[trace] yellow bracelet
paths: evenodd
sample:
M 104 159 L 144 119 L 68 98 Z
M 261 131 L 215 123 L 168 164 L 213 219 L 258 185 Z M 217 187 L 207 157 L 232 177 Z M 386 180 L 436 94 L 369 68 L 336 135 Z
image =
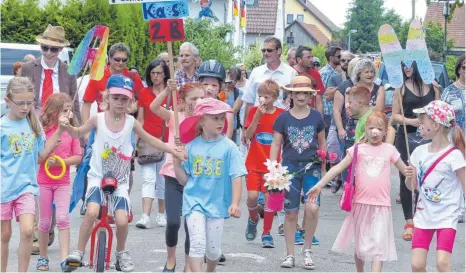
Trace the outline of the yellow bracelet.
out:
M 56 155 L 54 155 L 50 157 L 52 157 L 56 159 L 60 164 L 62 168 L 62 172 L 58 175 L 56 176 L 51 174 L 49 170 L 48 164 L 48 160 L 46 160 L 44 167 L 44 169 L 47 175 L 48 176 L 52 179 L 54 180 L 58 180 L 62 178 L 65 175 L 66 171 L 66 165 L 63 159 L 60 157 Z

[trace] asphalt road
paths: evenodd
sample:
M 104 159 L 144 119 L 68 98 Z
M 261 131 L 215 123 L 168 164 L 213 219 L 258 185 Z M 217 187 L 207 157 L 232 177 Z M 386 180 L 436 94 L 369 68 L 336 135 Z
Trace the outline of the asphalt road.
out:
M 299 266 L 302 260 L 299 254 L 300 246 L 295 246 L 297 267 L 293 269 L 285 269 L 279 267 L 285 255 L 284 238 L 277 235 L 278 217 L 275 218 L 272 233 L 274 237 L 276 247 L 272 249 L 262 249 L 259 235 L 254 242 L 247 242 L 244 235 L 247 218 L 247 210 L 245 202 L 246 192 L 244 189 L 241 205 L 242 213 L 241 219 L 228 219 L 225 224 L 222 249 L 226 256 L 227 262 L 217 268 L 217 272 L 290 272 L 306 271 Z M 140 199 L 141 191 L 138 167 L 135 173 L 135 183 L 131 195 L 135 219 L 130 225 L 127 247 L 131 254 L 135 264 L 135 271 L 142 272 L 161 272 L 166 260 L 166 252 L 164 235 L 165 228 L 155 226 L 155 215 L 158 209 L 154 206 L 152 220 L 153 228 L 146 230 L 142 230 L 135 227 L 135 222 L 140 219 L 141 211 Z M 316 235 L 321 242 L 319 246 L 313 246 L 313 257 L 316 267 L 315 271 L 336 272 L 355 271 L 353 255 L 339 254 L 335 253 L 330 250 L 344 220 L 345 213 L 338 208 L 337 203 L 340 194 L 334 195 L 328 190 L 324 190 L 321 204 L 320 218 Z M 398 256 L 398 261 L 390 262 L 384 264 L 383 270 L 391 272 L 404 272 L 411 271 L 410 263 L 411 255 L 410 242 L 406 242 L 401 239 L 403 231 L 404 220 L 401 205 L 395 204 L 395 197 L 398 191 L 398 176 L 395 170 L 392 170 L 392 205 L 396 248 Z M 452 270 L 456 272 L 465 272 L 465 231 L 464 224 L 459 224 L 452 258 Z M 9 271 L 17 271 L 17 249 L 19 242 L 19 230 L 17 224 L 13 224 L 13 235 L 10 245 Z M 77 240 L 81 218 L 77 209 L 71 215 L 71 251 L 77 246 Z M 52 271 L 60 271 L 59 262 L 59 245 L 57 239 L 49 249 L 50 267 Z M 183 244 L 180 243 L 177 251 L 178 261 L 176 270 L 182 272 L 184 267 Z M 428 256 L 427 271 L 436 271 L 435 264 L 435 251 L 431 251 Z M 37 256 L 32 256 L 28 271 L 35 271 Z M 184 243 L 184 231 L 181 227 L 179 241 Z M 77 272 L 92 271 L 88 268 L 81 268 Z M 430 248 L 435 250 L 435 238 Z M 365 269 L 370 270 L 369 264 Z M 116 257 L 112 255 L 112 262 Z M 261 222 L 258 229 L 262 228 Z

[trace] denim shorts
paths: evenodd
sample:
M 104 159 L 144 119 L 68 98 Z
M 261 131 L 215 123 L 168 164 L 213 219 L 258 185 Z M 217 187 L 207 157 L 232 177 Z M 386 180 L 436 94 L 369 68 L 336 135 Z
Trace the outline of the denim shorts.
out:
M 301 190 L 305 194 L 304 197 L 305 201 L 307 201 L 307 197 L 306 193 L 314 186 L 318 183 L 321 178 L 321 171 L 320 166 L 313 166 L 311 169 L 304 171 L 304 169 L 308 162 L 282 162 L 282 166 L 287 166 L 290 174 L 300 172 L 291 179 L 290 191 L 285 192 L 285 201 L 284 208 L 286 212 L 298 211 L 300 206 Z M 320 206 L 320 195 L 315 203 Z
M 92 192 L 90 196 L 88 196 L 87 201 L 87 203 L 91 202 L 96 203 L 100 205 L 102 204 L 102 200 L 101 194 L 99 190 L 95 190 L 97 191 Z M 117 210 L 124 210 L 128 212 L 129 212 L 129 208 L 127 200 L 124 198 L 120 198 L 117 204 L 111 206 L 115 208 L 113 212 L 114 212 Z

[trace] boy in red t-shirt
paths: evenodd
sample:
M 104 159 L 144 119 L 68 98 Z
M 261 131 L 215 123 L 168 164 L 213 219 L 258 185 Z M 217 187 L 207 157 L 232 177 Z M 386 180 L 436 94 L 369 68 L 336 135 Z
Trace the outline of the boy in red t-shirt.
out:
M 260 101 L 260 106 L 253 107 L 249 112 L 245 124 L 246 131 L 245 138 L 250 140 L 250 145 L 248 155 L 246 161 L 246 166 L 248 173 L 246 177 L 246 181 L 248 194 L 247 204 L 249 212 L 248 222 L 245 236 L 248 241 L 254 240 L 257 234 L 257 225 L 260 218 L 258 213 L 257 200 L 259 192 L 263 192 L 266 200 L 267 192 L 264 186 L 265 181 L 263 177 L 268 171 L 264 163 L 269 158 L 270 150 L 273 138 L 273 125 L 278 116 L 285 111 L 284 109 L 276 108 L 273 103 L 278 99 L 280 89 L 277 83 L 272 80 L 265 80 L 258 88 L 258 93 Z M 273 238 L 270 234 L 271 229 L 275 212 L 265 208 L 264 215 L 264 224 L 262 238 L 263 248 L 274 248 Z

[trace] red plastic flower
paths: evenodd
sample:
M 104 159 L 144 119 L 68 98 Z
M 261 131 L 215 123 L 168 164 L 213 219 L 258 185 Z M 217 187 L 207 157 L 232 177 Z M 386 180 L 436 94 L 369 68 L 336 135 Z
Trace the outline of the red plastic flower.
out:
M 326 152 L 322 150 L 318 150 L 317 153 L 318 156 L 321 161 L 324 161 L 326 158 L 327 154 Z
M 337 154 L 335 153 L 330 153 L 332 152 L 328 153 L 329 159 L 331 162 L 335 162 L 337 159 Z

